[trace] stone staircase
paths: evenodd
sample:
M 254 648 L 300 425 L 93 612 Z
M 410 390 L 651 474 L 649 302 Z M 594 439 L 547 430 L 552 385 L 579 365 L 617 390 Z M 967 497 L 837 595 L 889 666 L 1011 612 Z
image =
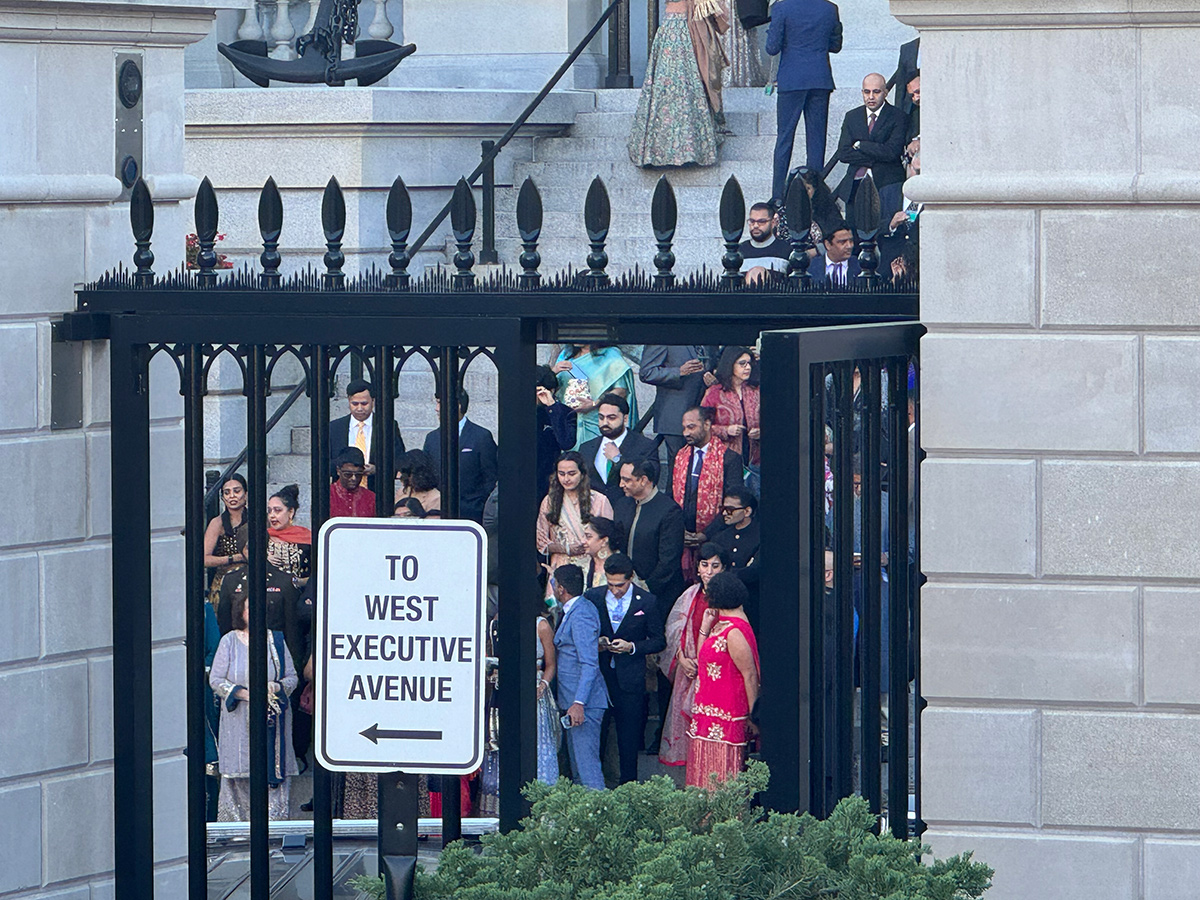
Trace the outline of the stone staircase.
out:
M 517 192 L 525 177 L 532 177 L 542 196 L 544 215 L 540 247 L 543 274 L 569 267 L 584 268 L 588 249 L 583 220 L 584 197 L 593 178 L 600 175 L 609 193 L 612 215 L 607 250 L 611 274 L 639 267 L 652 271 L 656 248 L 650 226 L 650 199 L 659 177 L 666 174 L 674 189 L 679 213 L 675 240 L 676 272 L 687 273 L 705 267 L 719 271 L 723 249 L 717 216 L 721 191 L 730 174 L 737 177 L 748 204 L 769 198 L 775 133 L 775 100 L 758 88 L 738 88 L 725 91 L 726 119 L 734 134 L 725 138 L 715 166 L 656 169 L 639 169 L 629 161 L 626 143 L 640 90 L 596 90 L 594 109 L 578 114 L 569 135 L 536 139 L 532 161 L 514 165 L 514 187 L 498 191 L 496 233 L 500 259 L 513 265 L 521 251 L 516 235 L 515 207 Z

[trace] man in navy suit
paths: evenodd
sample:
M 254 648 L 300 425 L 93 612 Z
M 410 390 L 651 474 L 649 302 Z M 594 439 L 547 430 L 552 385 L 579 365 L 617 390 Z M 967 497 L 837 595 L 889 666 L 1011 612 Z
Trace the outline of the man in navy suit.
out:
M 881 225 L 885 228 L 900 207 L 905 171 L 901 159 L 906 142 L 909 121 L 894 107 L 886 102 L 886 82 L 882 75 L 873 72 L 865 77 L 862 86 L 863 105 L 849 111 L 844 119 L 836 157 L 848 166 L 845 176 L 834 193 L 850 208 L 862 180 L 869 172 L 879 193 L 881 208 Z
M 631 559 L 623 553 L 615 553 L 605 560 L 604 568 L 607 584 L 588 590 L 584 595 L 596 608 L 599 615 L 601 649 L 599 660 L 610 701 L 610 707 L 602 724 L 602 734 L 608 734 L 608 718 L 615 719 L 619 762 L 619 784 L 637 780 L 637 756 L 643 744 L 646 720 L 646 656 L 665 649 L 664 613 L 653 594 L 636 587 L 633 583 L 634 566 Z
M 465 389 L 459 389 L 458 396 L 459 447 L 460 451 L 459 476 L 460 517 L 482 523 L 483 509 L 489 495 L 497 482 L 497 447 L 492 435 L 488 430 L 466 418 L 470 398 Z M 426 435 L 423 449 L 431 458 L 441 483 L 441 435 L 440 428 Z M 440 402 L 435 395 L 435 405 L 440 418 Z
M 348 383 L 346 390 L 350 414 L 331 421 L 326 437 L 328 459 L 330 463 L 331 481 L 337 481 L 337 470 L 332 461 L 347 447 L 356 447 L 362 451 L 366 462 L 367 488 L 375 491 L 375 467 L 373 463 L 378 452 L 373 431 L 373 417 L 375 405 L 374 390 L 370 383 L 362 379 L 355 379 Z M 405 452 L 405 447 L 398 425 L 394 424 L 393 454 L 396 458 Z M 391 467 L 395 478 L 394 458 Z M 388 485 L 385 477 L 383 484 Z M 392 490 L 391 486 L 387 486 L 388 491 Z
M 774 157 L 772 197 L 781 207 L 796 129 L 802 113 L 806 129 L 806 166 L 820 173 L 824 167 L 830 93 L 835 89 L 829 55 L 842 49 L 842 29 L 837 6 L 828 0 L 780 0 L 772 8 L 766 44 L 767 54 L 780 56 L 777 80 L 777 139 Z
M 841 287 L 852 286 L 860 270 L 858 259 L 853 255 L 854 241 L 851 230 L 843 224 L 824 238 L 824 254 L 813 257 L 808 270 L 814 286 L 832 284 Z
M 554 637 L 557 667 L 557 700 L 570 722 L 566 737 L 573 778 L 586 787 L 597 790 L 605 787 L 600 759 L 601 724 L 609 702 L 605 681 L 600 672 L 599 657 L 600 620 L 595 605 L 582 597 L 584 582 L 582 569 L 573 563 L 555 568 L 551 582 L 554 597 L 563 607 L 563 615 Z

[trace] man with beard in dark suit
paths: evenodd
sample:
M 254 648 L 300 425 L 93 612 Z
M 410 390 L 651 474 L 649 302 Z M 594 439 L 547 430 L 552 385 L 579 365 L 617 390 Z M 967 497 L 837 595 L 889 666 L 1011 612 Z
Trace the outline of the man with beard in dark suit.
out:
M 681 565 L 684 543 L 684 526 L 682 509 L 671 497 L 657 490 L 660 467 L 655 459 L 643 459 L 635 463 L 623 462 L 620 468 L 620 483 L 626 496 L 614 505 L 615 518 L 624 527 L 628 552 L 637 573 L 667 610 L 685 588 Z
M 606 393 L 597 400 L 598 427 L 601 435 L 582 444 L 578 450 L 586 463 L 592 488 L 605 494 L 614 507 L 625 495 L 621 488 L 620 470 L 623 463 L 641 460 L 651 455 L 655 449 L 652 441 L 642 435 L 628 430 L 629 404 L 623 396 L 615 393 Z
M 619 784 L 637 780 L 637 754 L 643 745 L 646 719 L 646 656 L 663 650 L 665 646 L 664 613 L 653 594 L 633 584 L 634 567 L 630 557 L 616 552 L 605 560 L 604 568 L 607 584 L 586 591 L 583 596 L 594 604 L 600 616 L 600 668 L 607 686 L 610 702 L 606 717 L 615 720 L 619 761 Z M 606 721 L 602 726 L 602 736 L 608 733 Z

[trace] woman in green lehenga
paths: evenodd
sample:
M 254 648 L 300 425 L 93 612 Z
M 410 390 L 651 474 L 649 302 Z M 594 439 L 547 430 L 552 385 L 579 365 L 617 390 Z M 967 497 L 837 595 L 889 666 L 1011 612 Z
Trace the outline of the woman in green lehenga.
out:
M 596 403 L 603 394 L 613 390 L 623 394 L 630 406 L 628 428 L 635 429 L 638 419 L 635 378 L 632 366 L 620 349 L 611 345 L 566 345 L 557 356 L 552 367 L 560 384 L 559 399 L 577 411 L 577 443 L 573 449 L 577 449 L 583 443 L 600 435 Z M 587 397 L 576 397 L 574 388 L 586 381 Z
M 717 162 L 717 147 L 726 132 L 721 97 L 722 73 L 726 59 L 719 38 L 730 26 L 723 0 L 666 0 L 664 19 L 655 36 L 639 101 L 628 142 L 629 154 L 633 164 L 644 167 L 698 165 L 707 166 Z

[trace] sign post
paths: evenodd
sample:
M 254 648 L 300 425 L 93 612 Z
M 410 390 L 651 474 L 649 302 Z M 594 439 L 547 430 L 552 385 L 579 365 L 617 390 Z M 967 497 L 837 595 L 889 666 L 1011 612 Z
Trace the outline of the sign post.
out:
M 392 773 L 462 775 L 476 771 L 483 759 L 486 650 L 486 535 L 475 522 L 460 520 L 411 520 L 392 518 L 340 518 L 328 520 L 319 532 L 320 565 L 314 628 L 314 750 L 321 765 L 332 771 L 381 774 L 380 826 L 399 815 L 395 834 L 381 835 L 381 869 L 387 877 L 390 897 L 411 897 L 416 851 L 415 778 L 394 777 Z M 398 795 L 391 803 L 382 802 L 388 790 Z

